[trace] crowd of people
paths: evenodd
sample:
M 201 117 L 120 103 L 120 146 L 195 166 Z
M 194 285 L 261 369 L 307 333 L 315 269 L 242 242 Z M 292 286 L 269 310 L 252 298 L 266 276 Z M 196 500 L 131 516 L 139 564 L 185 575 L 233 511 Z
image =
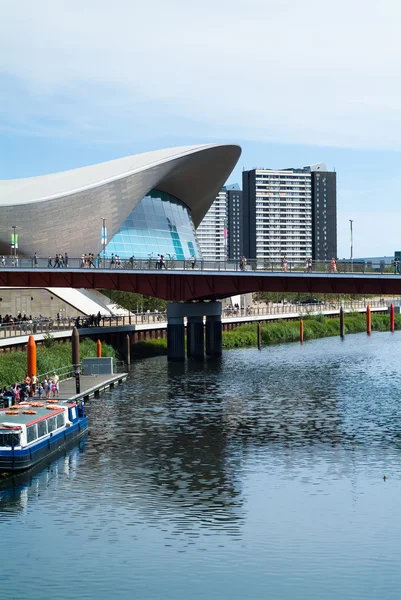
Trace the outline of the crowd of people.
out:
M 32 324 L 33 322 L 32 315 L 27 316 L 24 312 L 23 315 L 21 312 L 15 317 L 10 314 L 3 315 L 5 316 L 0 315 L 0 324 L 2 325 L 6 325 L 21 324 L 25 323 L 28 324 Z
M 77 328 L 84 327 L 90 327 L 94 326 L 98 327 L 101 325 L 102 317 L 100 311 L 96 314 L 98 315 L 92 314 L 85 317 L 76 317 L 75 321 L 75 325 Z
M 47 399 L 52 398 L 59 397 L 59 385 L 60 379 L 55 370 L 51 376 L 44 376 L 43 380 L 39 381 L 37 376 L 33 374 L 31 376 L 27 375 L 22 382 L 18 382 L 8 387 L 4 387 L 0 392 L 0 397 L 3 402 L 3 406 L 15 405 L 25 401 L 31 398 Z

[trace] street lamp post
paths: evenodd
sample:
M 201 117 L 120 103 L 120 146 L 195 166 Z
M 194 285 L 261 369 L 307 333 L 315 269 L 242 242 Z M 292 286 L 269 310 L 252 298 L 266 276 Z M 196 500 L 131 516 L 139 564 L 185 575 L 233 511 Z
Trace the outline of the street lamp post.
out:
M 350 225 L 350 254 L 351 268 L 351 272 L 353 272 L 353 220 L 351 219 L 349 219 Z
M 102 228 L 101 239 L 103 250 L 103 266 L 105 269 L 106 263 L 106 251 L 107 237 L 106 218 L 102 218 Z
M 12 237 L 12 241 L 11 245 L 14 252 L 13 251 L 14 259 L 14 266 L 16 266 L 17 256 L 17 252 L 18 242 L 17 238 L 16 229 L 19 227 L 15 225 L 12 226 L 13 232 Z

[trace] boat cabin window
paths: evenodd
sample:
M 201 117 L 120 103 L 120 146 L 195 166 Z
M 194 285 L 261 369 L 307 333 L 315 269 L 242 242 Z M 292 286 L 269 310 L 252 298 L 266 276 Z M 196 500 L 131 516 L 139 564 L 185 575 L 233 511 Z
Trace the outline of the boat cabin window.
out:
M 64 426 L 65 422 L 64 418 L 65 412 L 61 413 L 56 416 L 57 422 L 57 428 Z
M 48 433 L 50 433 L 54 431 L 57 427 L 57 416 L 47 419 L 48 431 Z
M 38 431 L 38 437 L 41 437 L 47 434 L 47 424 L 46 420 L 42 420 L 37 423 Z
M 0 447 L 12 447 L 19 446 L 20 444 L 20 433 L 18 432 L 13 432 L 5 431 L 7 432 L 0 431 Z
M 32 425 L 27 427 L 27 443 L 30 443 L 37 439 L 37 431 L 36 424 Z

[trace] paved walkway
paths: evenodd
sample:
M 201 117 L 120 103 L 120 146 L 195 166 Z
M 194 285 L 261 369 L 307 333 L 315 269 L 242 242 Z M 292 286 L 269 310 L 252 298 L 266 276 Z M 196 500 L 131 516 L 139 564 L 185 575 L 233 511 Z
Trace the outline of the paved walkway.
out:
M 121 383 L 127 379 L 127 373 L 121 373 L 112 375 L 82 376 L 80 378 L 80 393 L 76 394 L 76 383 L 75 378 L 72 378 L 61 381 L 59 385 L 59 398 L 66 399 L 77 400 L 82 398 L 85 399 L 92 397 L 105 390 Z

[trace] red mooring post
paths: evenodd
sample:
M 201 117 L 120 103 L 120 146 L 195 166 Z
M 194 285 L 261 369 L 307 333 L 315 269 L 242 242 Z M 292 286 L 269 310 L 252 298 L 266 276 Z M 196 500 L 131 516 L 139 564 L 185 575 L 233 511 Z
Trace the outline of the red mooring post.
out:
M 390 331 L 393 332 L 394 332 L 395 328 L 394 317 L 394 306 L 392 303 L 390 306 Z
M 96 347 L 97 352 L 97 356 L 98 358 L 102 357 L 102 344 L 100 340 L 98 338 L 97 343 L 97 349 Z
M 371 335 L 371 312 L 370 305 L 367 305 L 366 310 L 366 330 L 368 335 Z
M 304 325 L 303 320 L 300 320 L 299 324 L 300 332 L 300 343 L 303 344 L 304 340 Z
M 37 365 L 36 348 L 36 344 L 33 335 L 30 335 L 28 340 L 27 349 L 27 373 L 30 378 L 33 375 L 37 376 Z

